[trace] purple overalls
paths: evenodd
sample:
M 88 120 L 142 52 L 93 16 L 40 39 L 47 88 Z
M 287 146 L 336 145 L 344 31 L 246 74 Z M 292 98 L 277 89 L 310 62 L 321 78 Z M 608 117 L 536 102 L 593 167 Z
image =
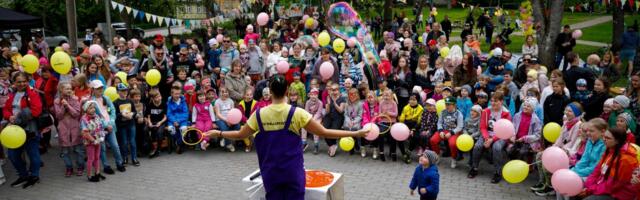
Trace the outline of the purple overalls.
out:
M 305 191 L 305 172 L 303 164 L 303 157 L 302 146 L 299 135 L 289 130 L 292 118 L 296 108 L 291 106 L 288 116 L 283 129 L 272 131 L 265 131 L 260 117 L 260 110 L 256 111 L 257 122 L 259 127 L 259 132 L 254 139 L 260 169 L 266 194 L 266 199 L 271 200 L 278 200 L 282 199 L 291 200 L 303 200 Z

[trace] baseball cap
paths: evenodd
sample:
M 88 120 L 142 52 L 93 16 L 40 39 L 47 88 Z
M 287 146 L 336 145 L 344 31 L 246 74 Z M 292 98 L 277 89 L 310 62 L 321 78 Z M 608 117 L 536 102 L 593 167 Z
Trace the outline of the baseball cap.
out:
M 576 86 L 587 86 L 587 84 L 586 80 L 581 78 L 582 79 L 578 79 L 576 82 Z
M 104 87 L 103 83 L 99 80 L 94 80 L 90 82 L 90 87 L 95 89 Z
M 164 41 L 164 36 L 163 36 L 160 34 L 156 34 L 154 38 L 155 41 L 159 41 L 160 42 Z
M 118 91 L 127 91 L 128 89 L 128 87 L 123 83 L 119 83 L 116 88 L 117 88 Z
M 435 105 L 436 103 L 436 101 L 435 100 L 430 98 L 431 99 L 426 100 L 425 104 L 426 103 L 428 105 Z
M 447 86 L 446 85 L 443 89 L 443 91 L 448 90 L 450 92 L 452 92 L 452 88 Z
M 445 103 L 448 104 L 456 104 L 456 100 L 457 101 L 455 97 L 451 96 L 450 96 L 446 98 Z

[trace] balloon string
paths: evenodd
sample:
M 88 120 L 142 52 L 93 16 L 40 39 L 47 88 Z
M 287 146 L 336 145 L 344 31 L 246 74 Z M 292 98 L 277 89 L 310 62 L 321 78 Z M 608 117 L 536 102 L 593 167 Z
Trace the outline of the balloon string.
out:
M 529 166 L 534 165 L 536 165 L 540 163 L 542 161 L 538 161 L 528 164 Z

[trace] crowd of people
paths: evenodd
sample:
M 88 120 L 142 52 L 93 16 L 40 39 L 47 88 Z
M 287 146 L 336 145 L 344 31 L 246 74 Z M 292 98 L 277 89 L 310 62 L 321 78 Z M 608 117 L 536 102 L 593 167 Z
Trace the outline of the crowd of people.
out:
M 311 113 L 313 119 L 328 129 L 359 130 L 368 123 L 377 124 L 383 134 L 373 141 L 356 137 L 355 148 L 348 153 L 383 161 L 411 163 L 416 157 L 420 160 L 410 187 L 426 199 L 436 199 L 438 191 L 437 163 L 447 156 L 449 167 L 456 168 L 466 156 L 469 165 L 468 178 L 472 179 L 483 172 L 493 174 L 491 184 L 502 181 L 502 168 L 508 160 L 519 159 L 538 164 L 544 148 L 554 146 L 564 149 L 571 159 L 571 169 L 583 178 L 586 187 L 580 196 L 596 199 L 634 199 L 640 196 L 637 140 L 640 115 L 640 77 L 634 61 L 639 36 L 631 26 L 625 34 L 625 40 L 636 43 L 625 43 L 621 53 L 609 51 L 587 55 L 584 64 L 573 50 L 575 39 L 569 26 L 565 26 L 557 41 L 558 54 L 555 66 L 542 66 L 538 56 L 539 50 L 533 36 L 529 35 L 521 49 L 507 49 L 508 35 L 487 33 L 484 41 L 474 34 L 473 17 L 464 27 L 461 46 L 448 44 L 451 22 L 445 29 L 432 18 L 421 36 L 416 31 L 419 26 L 407 19 L 397 20 L 393 30 L 384 31 L 378 47 L 380 63 L 371 54 L 362 55 L 357 47 L 348 47 L 340 54 L 330 46 L 309 45 L 296 39 L 306 35 L 315 35 L 326 29 L 320 14 L 310 14 L 321 24 L 312 28 L 306 27 L 303 21 L 295 18 L 270 21 L 269 26 L 247 25 L 244 35 L 234 36 L 221 27 L 209 27 L 204 35 L 191 37 L 155 35 L 151 40 L 125 39 L 120 36 L 112 37 L 112 45 L 106 45 L 102 34 L 89 34 L 82 50 L 76 54 L 64 42 L 51 49 L 40 36 L 28 46 L 28 53 L 39 58 L 40 69 L 34 74 L 23 73 L 17 48 L 1 42 L 0 71 L 0 106 L 3 112 L 3 125 L 18 125 L 27 132 L 27 140 L 23 146 L 5 152 L 20 177 L 10 186 L 30 187 L 37 183 L 42 162 L 40 156 L 50 149 L 51 137 L 56 138 L 61 159 L 65 164 L 64 176 L 85 176 L 92 182 L 105 181 L 104 174 L 114 174 L 113 162 L 117 171 L 125 173 L 126 167 L 142 165 L 139 156 L 154 158 L 164 152 L 181 154 L 186 151 L 218 148 L 233 153 L 238 146 L 248 153 L 253 150 L 253 139 L 233 140 L 205 136 L 198 145 L 184 144 L 181 133 L 194 128 L 203 132 L 239 130 L 253 112 L 271 105 L 270 79 L 283 75 L 288 85 L 286 101 Z M 73 56 L 73 68 L 69 74 L 59 74 L 53 70 L 47 58 L 54 51 L 64 51 Z M 555 195 L 548 173 L 539 163 L 536 167 L 539 183 L 530 189 L 540 196 Z M 320 137 L 302 129 L 299 135 L 302 148 L 317 154 L 321 153 Z M 499 139 L 494 131 L 494 122 L 504 118 L 513 122 L 516 135 L 509 139 Z M 624 75 L 618 71 L 626 66 L 629 62 L 630 85 L 623 94 L 611 94 L 611 83 Z M 388 132 L 393 123 L 405 123 L 411 130 L 409 141 L 397 141 Z M 542 126 L 552 122 L 562 125 L 561 135 L 554 143 L 542 138 Z M 464 133 L 471 135 L 476 143 L 470 152 L 461 152 L 456 145 L 456 138 Z M 160 84 L 148 85 L 144 75 L 153 68 L 161 73 Z M 328 147 L 326 154 L 332 158 L 338 151 L 337 139 L 323 139 Z M 244 116 L 239 124 L 230 123 L 229 112 L 237 107 Z M 322 63 L 330 63 L 335 69 L 329 78 L 319 73 Z M 115 87 L 120 98 L 114 100 L 104 94 L 104 89 Z M 493 170 L 486 172 L 479 169 L 485 157 Z M 97 55 L 90 52 L 90 45 L 100 45 L 104 50 Z M 483 41 L 491 45 L 489 56 L 479 48 Z M 288 61 L 289 69 L 281 72 L 277 66 L 280 61 Z M 516 65 L 512 64 L 513 51 L 521 55 Z M 438 113 L 437 103 L 444 100 L 445 108 Z M 485 24 L 491 24 L 491 17 L 486 14 Z M 0 184 L 6 181 L 0 169 Z M 443 47 L 448 49 L 447 55 L 441 55 Z M 23 157 L 27 153 L 29 168 Z M 231 38 L 242 38 L 243 44 Z M 115 76 L 122 71 L 127 76 Z

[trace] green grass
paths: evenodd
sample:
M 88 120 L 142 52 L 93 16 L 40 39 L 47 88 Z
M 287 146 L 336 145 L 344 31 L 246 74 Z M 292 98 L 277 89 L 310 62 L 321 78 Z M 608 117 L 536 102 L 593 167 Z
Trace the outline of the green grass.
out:
M 606 22 L 608 23 L 604 23 L 593 26 L 588 28 L 582 29 L 583 33 L 581 40 L 595 41 L 596 42 L 611 43 L 613 27 L 613 24 L 610 22 Z M 625 23 L 625 25 L 628 25 L 633 24 L 634 20 L 639 20 L 640 22 L 640 16 L 636 15 L 627 15 L 624 17 Z

